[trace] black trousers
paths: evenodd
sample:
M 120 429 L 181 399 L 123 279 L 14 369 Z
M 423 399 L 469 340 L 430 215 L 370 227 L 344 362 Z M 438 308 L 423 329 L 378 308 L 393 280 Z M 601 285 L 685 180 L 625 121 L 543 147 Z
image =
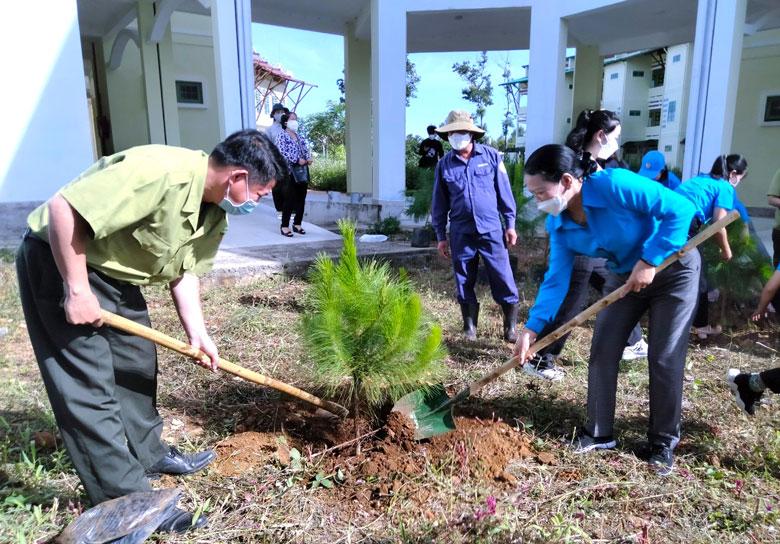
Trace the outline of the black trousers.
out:
M 582 256 L 577 256 L 573 266 L 569 289 L 555 319 L 544 328 L 538 336 L 540 339 L 549 334 L 573 318 L 587 306 L 590 285 L 602 296 L 608 295 L 610 291 L 606 290 L 606 282 L 611 273 L 607 268 L 605 259 Z M 550 354 L 557 357 L 561 354 L 569 335 L 567 334 L 540 351 L 540 355 Z M 635 345 L 642 337 L 642 330 L 637 322 L 627 341 L 626 346 Z
M 772 257 L 773 268 L 777 268 L 777 267 L 780 262 L 780 229 L 774 228 L 772 231 L 773 255 Z
M 294 213 L 293 225 L 301 226 L 304 214 L 305 203 L 308 187 L 308 183 L 299 183 L 292 181 L 287 186 L 284 199 L 281 226 L 287 228 L 289 227 L 290 218 Z
M 156 409 L 157 363 L 155 345 L 149 341 L 106 327 L 98 329 L 88 325 L 72 325 L 67 322 L 61 305 L 64 298 L 63 281 L 55 264 L 49 244 L 27 235 L 17 252 L 16 263 L 21 300 L 30 338 L 53 411 L 65 446 L 91 502 L 95 504 L 131 493 L 151 489 L 144 471 L 168 454 L 168 448 L 160 439 L 163 422 Z M 146 326 L 150 325 L 146 303 L 138 286 L 115 280 L 89 268 L 89 283 L 102 308 Z

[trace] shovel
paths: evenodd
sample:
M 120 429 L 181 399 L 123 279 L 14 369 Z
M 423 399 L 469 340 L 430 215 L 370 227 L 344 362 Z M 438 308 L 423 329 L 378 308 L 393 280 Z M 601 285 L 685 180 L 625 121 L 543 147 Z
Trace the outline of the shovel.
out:
M 501 366 L 470 385 L 450 399 L 442 384 L 414 391 L 400 398 L 395 404 L 392 411 L 400 412 L 415 424 L 415 439 L 419 440 L 447 433 L 456 429 L 452 411 L 453 406 L 462 402 L 474 395 L 484 386 L 519 365 L 520 361 L 514 356 Z M 628 293 L 627 287 L 623 285 L 587 308 L 563 325 L 530 346 L 528 354 L 532 354 L 551 344 L 569 332 L 575 327 L 584 323 L 600 311 Z M 738 211 L 731 211 L 727 216 L 712 224 L 690 239 L 682 249 L 666 258 L 656 269 L 656 273 L 663 270 L 739 217 Z
M 345 417 L 349 414 L 346 408 L 336 403 L 320 398 L 293 386 L 250 370 L 221 358 L 217 364 L 220 369 L 233 375 L 257 384 L 270 387 L 319 407 L 339 417 Z M 204 353 L 190 345 L 150 328 L 102 309 L 102 317 L 105 324 L 128 333 L 141 337 L 197 360 L 203 361 L 207 358 Z

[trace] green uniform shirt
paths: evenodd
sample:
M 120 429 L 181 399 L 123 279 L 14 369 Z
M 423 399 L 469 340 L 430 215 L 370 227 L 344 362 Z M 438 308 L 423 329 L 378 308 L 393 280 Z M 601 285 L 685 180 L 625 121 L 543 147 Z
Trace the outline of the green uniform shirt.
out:
M 100 160 L 63 188 L 59 192 L 88 223 L 94 234 L 86 249 L 88 265 L 112 278 L 139 285 L 170 282 L 189 272 L 200 275 L 211 269 L 220 242 L 227 229 L 226 213 L 216 205 L 202 203 L 208 157 L 204 152 L 160 145 L 146 145 L 129 149 Z M 48 242 L 48 208 L 45 203 L 29 215 L 28 224 L 35 235 Z
M 769 188 L 768 195 L 773 196 L 780 197 L 780 169 L 775 174 Z M 774 217 L 774 229 L 780 229 L 780 209 L 775 208 Z

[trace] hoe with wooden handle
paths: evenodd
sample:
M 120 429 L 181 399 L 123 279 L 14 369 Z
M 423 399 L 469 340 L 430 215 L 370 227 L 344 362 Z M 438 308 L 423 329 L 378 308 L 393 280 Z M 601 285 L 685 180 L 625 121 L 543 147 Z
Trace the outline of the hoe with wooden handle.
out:
M 479 391 L 483 386 L 499 377 L 520 364 L 517 357 L 512 357 L 504 364 L 470 385 L 451 398 L 447 394 L 443 386 L 439 384 L 411 392 L 398 400 L 392 410 L 402 413 L 415 424 L 415 439 L 428 438 L 449 432 L 456 428 L 452 412 L 453 406 L 464 401 Z M 528 353 L 532 354 L 551 344 L 569 332 L 575 327 L 582 324 L 627 293 L 627 287 L 623 285 L 590 306 L 566 323 L 530 346 Z M 738 211 L 732 211 L 727 216 L 712 224 L 690 239 L 682 249 L 666 258 L 656 269 L 657 273 L 663 270 L 739 217 Z
M 293 386 L 250 370 L 221 358 L 218 363 L 218 367 L 224 371 L 248 381 L 273 388 L 314 405 L 340 417 L 345 417 L 349 414 L 346 408 L 336 403 L 322 399 Z M 122 331 L 141 337 L 197 360 L 202 361 L 206 360 L 206 355 L 201 351 L 186 343 L 173 338 L 163 333 L 102 309 L 102 315 L 104 323 Z

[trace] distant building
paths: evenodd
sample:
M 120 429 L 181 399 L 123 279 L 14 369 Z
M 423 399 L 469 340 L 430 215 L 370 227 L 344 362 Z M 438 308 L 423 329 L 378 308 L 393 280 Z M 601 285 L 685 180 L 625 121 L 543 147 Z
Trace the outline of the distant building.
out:
M 207 150 L 234 130 L 256 127 L 267 103 L 257 111 L 257 85 L 252 46 L 252 22 L 343 36 L 348 191 L 367 194 L 376 204 L 403 206 L 405 135 L 405 60 L 408 53 L 529 49 L 528 79 L 517 86 L 518 107 L 523 107 L 525 148 L 534 149 L 546 143 L 562 141 L 580 109 L 604 106 L 619 110 L 623 121 L 625 150 L 634 157 L 654 143 L 686 177 L 708 169 L 717 155 L 731 150 L 746 154 L 750 163 L 750 181 L 739 186 L 739 194 L 749 206 L 766 206 L 766 187 L 780 164 L 780 14 L 779 0 L 480 0 L 220 0 L 58 0 L 54 2 L 11 2 L 5 14 L 6 27 L 0 38 L 5 73 L 15 75 L 4 89 L 3 130 L 0 134 L 0 218 L 3 205 L 40 202 L 87 167 L 97 156 L 145 143 L 177 145 Z M 277 97 L 270 81 L 258 91 L 269 99 L 295 100 L 295 96 Z M 566 48 L 576 48 L 576 59 L 566 59 Z

